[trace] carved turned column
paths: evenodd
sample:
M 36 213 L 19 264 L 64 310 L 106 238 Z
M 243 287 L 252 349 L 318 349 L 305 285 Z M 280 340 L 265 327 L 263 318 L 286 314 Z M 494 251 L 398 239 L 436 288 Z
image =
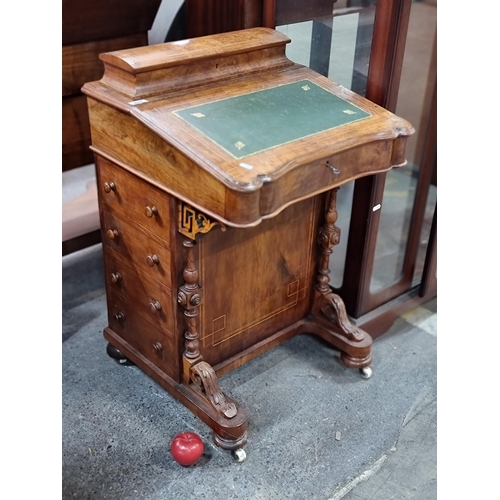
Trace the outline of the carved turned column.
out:
M 321 252 L 319 260 L 317 280 L 315 297 L 312 311 L 314 315 L 318 316 L 322 315 L 338 328 L 340 334 L 347 339 L 354 341 L 362 341 L 365 337 L 365 332 L 351 323 L 347 315 L 343 301 L 340 296 L 332 292 L 329 286 L 329 264 L 330 256 L 333 252 L 333 247 L 339 243 L 340 239 L 340 229 L 334 224 L 337 220 L 338 216 L 336 205 L 337 192 L 339 188 L 335 188 L 330 191 L 330 196 L 325 216 L 325 225 L 320 229 L 318 237 L 318 242 L 321 248 Z
M 185 203 L 179 203 L 179 231 L 191 239 L 183 240 L 183 245 L 186 250 L 186 264 L 183 272 L 184 284 L 178 288 L 178 303 L 183 307 L 187 328 L 184 334 L 184 339 L 185 350 L 183 354 L 182 381 L 186 386 L 193 382 L 218 413 L 228 419 L 234 418 L 238 412 L 236 404 L 227 401 L 219 385 L 217 377 L 212 367 L 204 361 L 199 349 L 199 337 L 198 324 L 199 308 L 202 298 L 202 288 L 198 282 L 198 270 L 195 264 L 196 260 L 195 249 L 197 244 L 195 238 L 198 233 L 208 233 L 218 222 L 212 221 L 202 213 L 197 211 Z
M 318 272 L 316 289 L 323 294 L 328 294 L 331 290 L 329 286 L 330 279 L 329 274 L 329 264 L 330 256 L 333 252 L 333 247 L 339 243 L 341 230 L 335 224 L 338 217 L 338 213 L 336 209 L 336 200 L 338 188 L 336 188 L 331 191 L 325 218 L 325 225 L 320 229 L 318 237 L 318 242 L 321 248 L 321 255 L 320 255 Z
M 177 301 L 184 309 L 184 315 L 186 319 L 187 328 L 184 335 L 185 341 L 184 340 L 185 350 L 183 356 L 184 361 L 183 365 L 183 382 L 188 384 L 190 377 L 190 369 L 193 364 L 202 359 L 199 349 L 199 341 L 198 322 L 199 308 L 202 298 L 202 289 L 198 282 L 198 271 L 195 265 L 195 253 L 196 241 L 186 240 L 182 243 L 186 250 L 186 265 L 183 272 L 183 276 L 185 284 L 179 287 Z

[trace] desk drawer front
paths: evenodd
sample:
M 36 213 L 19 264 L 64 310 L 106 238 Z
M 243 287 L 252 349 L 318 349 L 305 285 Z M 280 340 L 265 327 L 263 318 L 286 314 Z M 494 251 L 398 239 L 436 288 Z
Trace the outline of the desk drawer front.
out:
M 108 289 L 107 296 L 109 325 L 114 332 L 129 343 L 148 359 L 170 376 L 175 377 L 177 373 L 178 357 L 173 334 L 167 330 L 161 330 L 154 327 L 137 312 L 136 306 L 114 291 Z
M 131 267 L 124 261 L 113 251 L 108 251 L 105 255 L 106 283 L 108 288 L 120 293 L 128 300 L 134 304 L 138 313 L 158 328 L 164 328 L 173 331 L 174 325 L 174 308 L 171 290 L 168 286 L 158 281 L 152 279 L 145 273 L 135 267 Z
M 314 173 L 318 173 L 323 172 L 326 177 L 327 183 L 332 184 L 343 183 L 367 174 L 390 169 L 391 167 L 390 158 L 391 160 L 392 145 L 392 141 L 380 141 L 359 148 L 355 148 L 345 152 L 312 164 L 311 167 Z
M 312 163 L 306 166 L 300 166 L 295 169 L 263 187 L 261 198 L 261 214 L 272 213 L 291 201 L 300 199 L 320 193 L 349 181 L 371 173 L 386 171 L 391 168 L 391 159 L 392 145 L 391 141 L 381 141 L 353 149 Z
M 97 157 L 98 173 L 98 185 L 99 199 L 114 209 L 126 215 L 141 225 L 154 232 L 164 240 L 170 241 L 169 227 L 170 205 L 170 198 L 167 194 L 112 163 L 101 157 Z
M 106 210 L 101 207 L 101 226 L 103 234 L 103 242 L 106 248 L 113 250 L 119 254 L 134 267 L 136 267 L 148 275 L 157 280 L 170 287 L 171 285 L 170 252 L 167 247 L 167 243 L 143 227 L 136 225 L 131 221 L 127 221 L 123 218 Z

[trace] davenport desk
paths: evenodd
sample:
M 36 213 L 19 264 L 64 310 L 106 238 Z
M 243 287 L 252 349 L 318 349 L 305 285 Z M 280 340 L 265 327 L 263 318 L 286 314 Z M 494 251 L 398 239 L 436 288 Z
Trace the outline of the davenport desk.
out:
M 108 324 L 104 331 L 109 356 L 136 364 L 213 429 L 214 442 L 242 460 L 247 436 L 247 417 L 242 407 L 222 391 L 218 377 L 300 333 L 316 334 L 340 352 L 343 364 L 370 376 L 372 338 L 349 321 L 342 299 L 329 287 L 329 259 L 341 233 L 336 224 L 336 193 L 339 186 L 349 181 L 404 165 L 406 140 L 414 131 L 408 122 L 304 66 L 293 63 L 284 55 L 288 37 L 271 29 L 259 28 L 101 54 L 105 72 L 101 80 L 85 84 L 82 90 L 87 95 L 93 150 L 95 157 L 106 280 Z

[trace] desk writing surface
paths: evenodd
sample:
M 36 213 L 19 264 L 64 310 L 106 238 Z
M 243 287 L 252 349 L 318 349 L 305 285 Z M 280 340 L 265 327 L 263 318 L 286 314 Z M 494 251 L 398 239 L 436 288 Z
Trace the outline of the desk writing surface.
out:
M 406 132 L 407 122 L 331 80 L 316 74 L 307 67 L 295 66 L 265 76 L 251 74 L 243 78 L 186 91 L 157 96 L 129 107 L 133 116 L 165 140 L 173 144 L 191 157 L 203 168 L 235 189 L 258 189 L 264 179 L 274 179 L 296 168 L 306 167 L 309 163 L 360 145 L 376 141 L 391 140 Z M 273 111 L 281 107 L 281 114 Z M 290 99 L 292 93 L 297 97 Z
M 413 131 L 411 124 L 365 98 L 304 66 L 293 63 L 285 56 L 285 45 L 290 40 L 274 30 L 258 29 L 202 40 L 115 52 L 103 55 L 105 70 L 102 80 L 87 83 L 82 90 L 89 96 L 88 104 L 93 123 L 92 150 L 137 172 L 150 181 L 229 226 L 246 227 L 259 224 L 264 218 L 272 217 L 291 204 L 368 174 L 385 172 L 404 163 L 404 144 Z M 225 55 L 221 48 L 226 42 L 231 46 Z
M 326 90 L 309 80 L 302 80 L 297 82 L 281 85 L 262 90 L 213 101 L 202 105 L 191 106 L 175 111 L 175 115 L 180 117 L 234 157 L 240 159 L 255 153 L 265 151 L 275 147 L 356 121 L 370 117 L 371 114 Z

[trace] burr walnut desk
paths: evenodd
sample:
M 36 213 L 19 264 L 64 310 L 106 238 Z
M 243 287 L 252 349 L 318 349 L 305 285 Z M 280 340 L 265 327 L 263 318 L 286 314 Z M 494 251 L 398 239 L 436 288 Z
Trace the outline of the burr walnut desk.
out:
M 329 259 L 341 233 L 336 225 L 336 191 L 344 182 L 405 165 L 405 143 L 413 128 L 408 122 L 313 71 L 291 61 L 284 55 L 289 38 L 271 29 L 257 28 L 182 41 L 101 54 L 105 72 L 101 80 L 85 84 L 97 174 L 109 325 L 103 330 L 109 356 L 135 363 L 212 428 L 215 443 L 243 460 L 248 418 L 240 405 L 222 392 L 218 377 L 298 334 L 315 333 L 339 351 L 344 365 L 370 373 L 372 338 L 349 322 L 342 299 L 329 288 Z

